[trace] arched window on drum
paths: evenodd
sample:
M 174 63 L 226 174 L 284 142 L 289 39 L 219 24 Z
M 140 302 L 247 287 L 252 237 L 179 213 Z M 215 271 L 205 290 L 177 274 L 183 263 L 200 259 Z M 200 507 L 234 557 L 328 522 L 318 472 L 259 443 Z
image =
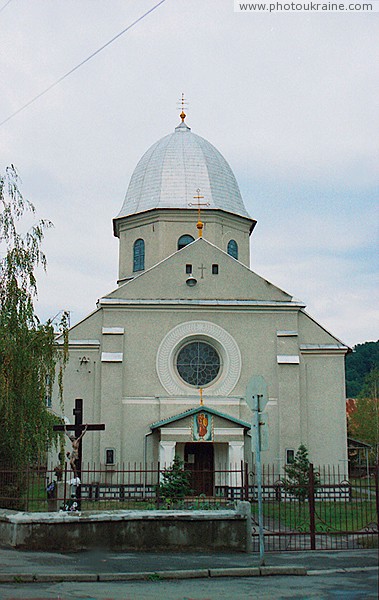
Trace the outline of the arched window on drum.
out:
M 194 238 L 190 235 L 188 234 L 184 234 L 186 235 L 182 235 L 178 240 L 178 250 L 180 250 L 190 243 L 194 241 Z
M 234 258 L 238 260 L 238 245 L 236 241 L 232 239 L 228 243 L 227 249 L 227 253 Z
M 133 246 L 133 272 L 143 271 L 145 267 L 145 243 L 143 239 L 137 239 Z

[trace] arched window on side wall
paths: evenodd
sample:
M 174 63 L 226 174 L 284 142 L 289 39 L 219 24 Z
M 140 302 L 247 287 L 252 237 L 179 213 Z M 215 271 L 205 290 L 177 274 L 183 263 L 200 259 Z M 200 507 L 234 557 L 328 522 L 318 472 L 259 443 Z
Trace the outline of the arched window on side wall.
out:
M 194 241 L 194 238 L 190 235 L 188 234 L 184 234 L 186 235 L 182 235 L 178 240 L 178 250 L 180 250 L 190 243 Z
M 228 243 L 227 249 L 227 253 L 234 258 L 238 260 L 238 245 L 236 241 L 232 239 Z
M 145 243 L 143 239 L 137 239 L 134 244 L 133 249 L 133 272 L 142 271 L 145 267 Z

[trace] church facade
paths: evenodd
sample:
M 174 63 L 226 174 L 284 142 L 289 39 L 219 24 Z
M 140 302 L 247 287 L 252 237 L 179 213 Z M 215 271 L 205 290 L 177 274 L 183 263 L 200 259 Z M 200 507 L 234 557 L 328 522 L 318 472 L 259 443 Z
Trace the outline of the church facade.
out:
M 252 462 L 251 411 L 246 402 L 246 386 L 253 376 L 263 376 L 268 386 L 268 402 L 265 409 L 268 435 L 267 449 L 262 452 L 262 462 L 276 465 L 278 471 L 291 460 L 301 443 L 307 446 L 312 463 L 345 466 L 347 458 L 346 439 L 344 357 L 348 348 L 309 316 L 304 304 L 250 270 L 250 238 L 256 223 L 247 212 L 234 175 L 222 155 L 208 142 L 190 130 L 182 113 L 182 121 L 174 130 L 151 147 L 140 160 L 132 176 L 122 209 L 113 222 L 115 235 L 119 238 L 119 279 L 117 288 L 98 301 L 96 310 L 69 330 L 69 360 L 64 377 L 64 412 L 71 421 L 75 398 L 83 398 L 84 422 L 105 423 L 105 431 L 88 433 L 83 439 L 83 458 L 98 465 L 112 465 L 123 462 L 170 465 L 175 455 L 198 468 L 214 469 L 218 466 Z M 59 414 L 58 401 L 55 397 L 52 408 Z

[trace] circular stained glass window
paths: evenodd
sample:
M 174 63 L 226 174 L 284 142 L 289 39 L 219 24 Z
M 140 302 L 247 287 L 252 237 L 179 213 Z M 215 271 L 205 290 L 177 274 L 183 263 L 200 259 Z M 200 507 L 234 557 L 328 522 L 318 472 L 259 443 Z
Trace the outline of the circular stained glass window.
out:
M 217 376 L 220 370 L 221 363 L 219 355 L 213 346 L 205 342 L 191 342 L 183 347 L 178 354 L 176 364 L 179 375 L 188 384 L 198 387 L 202 387 L 212 382 Z

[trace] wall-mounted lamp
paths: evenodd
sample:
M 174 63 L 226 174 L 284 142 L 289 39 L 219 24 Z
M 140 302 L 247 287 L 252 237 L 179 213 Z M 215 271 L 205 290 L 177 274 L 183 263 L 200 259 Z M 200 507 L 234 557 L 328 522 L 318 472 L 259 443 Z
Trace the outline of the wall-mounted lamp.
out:
M 197 284 L 197 280 L 191 275 L 186 281 L 187 286 L 192 287 L 193 287 Z

